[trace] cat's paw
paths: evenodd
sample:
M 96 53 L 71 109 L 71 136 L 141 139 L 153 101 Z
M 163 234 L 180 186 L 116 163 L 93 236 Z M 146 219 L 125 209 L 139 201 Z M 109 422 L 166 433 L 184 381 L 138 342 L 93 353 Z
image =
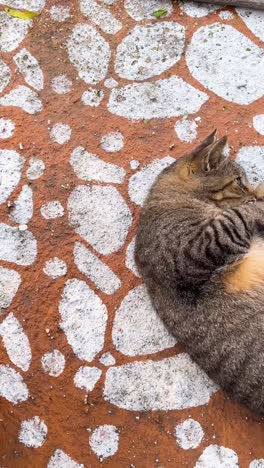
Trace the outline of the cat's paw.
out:
M 256 200 L 264 200 L 264 184 L 262 183 L 260 183 L 256 188 L 254 192 L 254 193 Z

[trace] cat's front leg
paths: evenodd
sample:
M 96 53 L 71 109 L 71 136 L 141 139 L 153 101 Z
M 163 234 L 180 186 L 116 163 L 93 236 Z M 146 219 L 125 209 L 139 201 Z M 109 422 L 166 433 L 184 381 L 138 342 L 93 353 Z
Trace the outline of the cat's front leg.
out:
M 259 199 L 258 197 L 255 203 L 256 210 L 257 210 L 255 214 L 255 224 L 257 231 L 257 233 L 263 240 L 264 236 L 264 194 L 263 196 L 262 194 L 263 198 L 261 198 L 261 190 L 259 193 Z M 263 195 L 264 186 L 262 185 L 261 189 Z
M 249 218 L 251 218 L 253 223 L 252 226 L 253 226 L 259 235 L 260 233 L 262 238 L 264 234 L 264 186 L 262 183 L 260 187 L 259 185 L 259 191 L 256 195 L 256 202 L 248 206 L 248 210 Z M 253 231 L 254 233 L 254 229 L 253 227 Z

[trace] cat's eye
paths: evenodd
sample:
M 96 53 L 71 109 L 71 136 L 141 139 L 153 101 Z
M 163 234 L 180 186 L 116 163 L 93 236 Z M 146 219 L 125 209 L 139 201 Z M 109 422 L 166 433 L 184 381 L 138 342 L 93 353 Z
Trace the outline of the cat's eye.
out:
M 244 191 L 248 190 L 247 189 L 246 185 L 244 183 L 242 178 L 240 177 L 239 176 L 236 180 L 240 188 Z

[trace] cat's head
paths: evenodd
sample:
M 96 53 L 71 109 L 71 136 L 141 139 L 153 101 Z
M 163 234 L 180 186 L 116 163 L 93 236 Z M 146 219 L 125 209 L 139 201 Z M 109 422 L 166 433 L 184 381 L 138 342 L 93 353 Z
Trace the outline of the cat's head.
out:
M 244 203 L 258 199 L 258 191 L 253 188 L 248 181 L 245 171 L 241 166 L 227 156 L 225 151 L 226 149 L 227 137 L 225 136 L 220 139 L 216 138 L 216 130 L 189 154 L 182 156 L 172 167 L 172 171 L 168 170 L 167 177 L 171 174 L 177 187 L 177 192 L 190 193 L 197 197 L 214 204 L 219 207 L 224 208 L 232 206 L 237 206 Z

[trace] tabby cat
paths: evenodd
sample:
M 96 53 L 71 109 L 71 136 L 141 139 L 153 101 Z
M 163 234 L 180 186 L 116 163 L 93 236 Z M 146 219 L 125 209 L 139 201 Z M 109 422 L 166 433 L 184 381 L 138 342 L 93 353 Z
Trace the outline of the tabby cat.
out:
M 135 260 L 155 308 L 169 330 L 186 348 L 190 355 L 207 373 L 214 380 L 234 398 L 245 404 L 259 414 L 264 414 L 264 200 L 264 185 L 254 188 L 249 183 L 243 169 L 234 161 L 225 156 L 226 137 L 217 140 L 215 131 L 203 143 L 192 152 L 182 157 L 161 173 L 152 187 L 143 207 L 136 241 Z

